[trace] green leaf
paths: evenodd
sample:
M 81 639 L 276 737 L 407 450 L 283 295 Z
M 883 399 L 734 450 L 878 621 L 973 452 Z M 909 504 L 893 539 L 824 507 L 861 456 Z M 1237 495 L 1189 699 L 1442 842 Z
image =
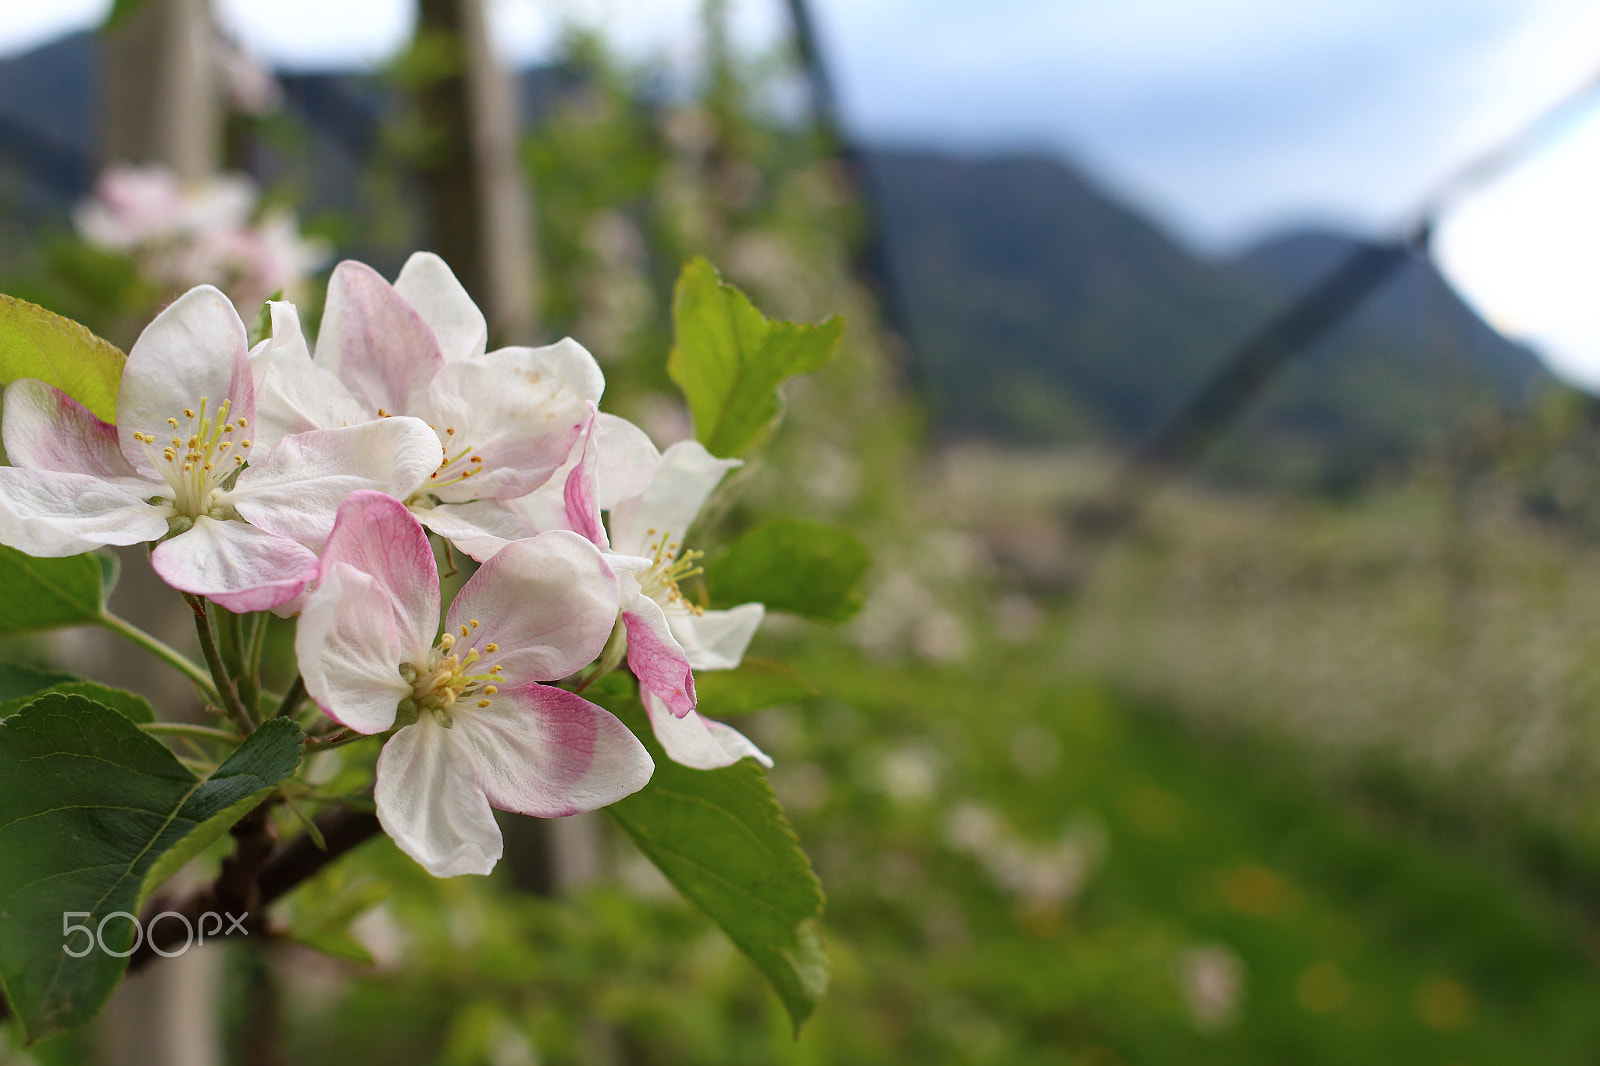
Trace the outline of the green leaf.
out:
M 36 558 L 11 548 L 0 546 L 0 588 L 6 593 L 0 599 L 0 637 L 44 629 L 90 623 L 100 619 L 102 604 L 102 567 L 94 553 L 62 558 Z
M 655 761 L 655 772 L 644 789 L 606 808 L 608 814 L 684 897 L 703 910 L 764 973 L 786 1007 L 797 1033 L 820 999 L 828 982 L 828 962 L 817 925 L 824 901 L 822 890 L 760 767 L 754 760 L 744 759 L 730 767 L 709 771 L 689 769 L 671 761 L 658 746 L 637 699 L 609 699 L 606 704 L 636 732 Z
M 351 933 L 349 926 L 366 912 L 388 898 L 392 887 L 385 882 L 369 881 L 350 887 L 340 883 L 328 884 L 324 878 L 301 887 L 296 894 L 288 932 L 289 938 L 330 956 L 369 965 L 375 961 L 367 948 Z
M 24 702 L 34 694 L 55 684 L 77 680 L 72 675 L 17 663 L 0 662 L 0 698 L 8 703 L 21 696 Z M 13 713 L 0 710 L 0 714 Z
M 0 384 L 8 384 L 20 378 L 37 378 L 67 393 L 104 421 L 115 422 L 115 404 L 125 357 L 122 352 L 78 323 L 26 301 L 0 293 Z
M 119 980 L 128 960 L 95 949 L 78 959 L 64 952 L 63 945 L 82 946 L 84 933 L 62 936 L 66 920 L 98 930 L 109 914 L 136 913 L 151 870 L 173 853 L 197 853 L 196 841 L 217 829 L 217 816 L 236 811 L 241 814 L 298 766 L 302 737 L 297 725 L 282 719 L 264 724 L 205 781 L 198 779 L 165 748 L 122 715 L 81 695 L 48 693 L 0 723 L 0 987 L 30 1040 L 84 1023 L 99 1009 Z M 106 921 L 102 937 L 109 951 L 124 952 L 133 946 L 133 924 L 121 916 Z
M 675 340 L 667 364 L 668 372 L 689 403 L 699 441 L 718 457 L 743 456 L 759 442 L 782 409 L 776 388 L 789 376 L 817 371 L 834 356 L 845 325 L 838 315 L 816 325 L 769 320 L 735 287 L 722 283 L 709 261 L 698 257 L 685 265 L 675 288 L 673 310 Z
M 852 532 L 839 527 L 790 519 L 774 519 L 746 533 L 724 552 L 704 565 L 704 579 L 711 593 L 713 606 L 723 607 L 751 601 L 764 603 L 767 608 L 830 622 L 846 621 L 860 609 L 865 596 L 864 580 L 871 563 L 870 553 Z
M 49 681 L 32 692 L 7 699 L 0 703 L 0 719 L 18 712 L 35 699 L 49 692 L 81 695 L 113 710 L 136 723 L 149 723 L 155 720 L 154 710 L 148 700 L 132 692 L 86 680 L 67 677 L 62 680 Z
M 696 673 L 695 684 L 698 710 L 709 717 L 720 718 L 742 714 L 816 695 L 816 691 L 791 667 L 779 661 L 746 655 L 739 667 L 731 670 L 701 671 Z

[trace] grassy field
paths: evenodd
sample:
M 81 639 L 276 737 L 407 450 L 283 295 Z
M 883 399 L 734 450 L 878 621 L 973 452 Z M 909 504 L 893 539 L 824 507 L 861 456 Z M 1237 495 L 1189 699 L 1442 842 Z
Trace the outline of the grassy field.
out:
M 962 667 L 906 669 L 878 667 L 829 642 L 802 655 L 801 668 L 825 690 L 822 698 L 746 721 L 780 761 L 773 778 L 831 895 L 826 927 L 836 974 L 830 995 L 797 1043 L 753 969 L 611 840 L 622 879 L 553 903 L 507 893 L 472 879 L 431 882 L 380 842 L 361 857 L 361 874 L 395 886 L 387 907 L 413 935 L 376 971 L 332 963 L 288 976 L 297 1006 L 293 1062 L 742 1063 L 1436 1063 L 1442 1066 L 1592 1062 L 1600 1052 L 1600 977 L 1590 951 L 1594 935 L 1510 864 L 1442 844 L 1411 826 L 1352 810 L 1302 778 L 1292 757 L 1216 747 L 1164 714 L 1130 704 L 1089 683 L 1060 682 L 1043 647 L 990 674 Z

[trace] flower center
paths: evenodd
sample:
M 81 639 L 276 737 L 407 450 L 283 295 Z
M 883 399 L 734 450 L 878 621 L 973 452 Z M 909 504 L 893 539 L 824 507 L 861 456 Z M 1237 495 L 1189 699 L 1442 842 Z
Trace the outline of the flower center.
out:
M 441 432 L 435 427 L 431 427 L 438 433 L 441 441 L 442 461 L 438 469 L 431 475 L 421 491 L 436 489 L 462 482 L 482 471 L 484 460 L 471 445 L 461 446 L 457 439 L 457 430 L 453 427 L 447 427 Z M 452 454 L 453 447 L 458 449 Z
M 499 646 L 492 642 L 485 644 L 481 653 L 475 645 L 474 633 L 481 627 L 476 619 L 459 627 L 459 635 L 445 632 L 422 665 L 405 664 L 400 667 L 401 676 L 414 686 L 409 701 L 414 702 L 417 711 L 433 711 L 448 728 L 453 724 L 451 709 L 459 702 L 474 700 L 477 708 L 482 709 L 490 706 L 500 684 L 504 683 L 503 668 L 497 664 L 490 665 L 485 660 L 499 652 Z
M 154 434 L 135 432 L 133 437 L 143 445 L 163 480 L 170 486 L 174 494 L 173 506 L 180 515 L 193 519 L 210 513 L 217 486 L 244 464 L 251 441 L 247 439 L 233 440 L 235 432 L 248 428 L 247 418 L 228 421 L 231 400 L 224 399 L 215 411 L 208 413 L 209 399 L 201 396 L 198 410 L 185 407 L 180 418 L 170 417 L 165 421 L 172 435 L 160 448 Z
M 681 550 L 681 545 L 671 539 L 671 533 L 659 533 L 651 528 L 646 535 L 654 538 L 646 549 L 652 560 L 652 566 L 639 580 L 642 592 L 663 606 L 676 605 L 695 615 L 703 614 L 703 608 L 687 599 L 679 587 L 680 582 L 704 572 L 696 562 L 705 553 L 694 550 Z

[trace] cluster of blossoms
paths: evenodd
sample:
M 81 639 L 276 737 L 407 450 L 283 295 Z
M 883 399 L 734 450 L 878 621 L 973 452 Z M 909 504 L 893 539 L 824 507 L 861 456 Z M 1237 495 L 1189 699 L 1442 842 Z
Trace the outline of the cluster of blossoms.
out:
M 223 293 L 204 285 L 175 300 L 140 336 L 125 364 L 112 426 L 57 389 L 33 379 L 14 382 L 4 392 L 3 439 L 12 467 L 0 467 L 0 542 L 36 556 L 66 556 L 106 546 L 153 542 L 152 565 L 169 585 L 232 610 L 298 615 L 295 647 L 306 690 L 327 717 L 360 734 L 389 734 L 378 759 L 375 798 L 380 821 L 399 846 L 436 876 L 488 872 L 502 851 L 491 807 L 551 818 L 597 808 L 642 788 L 654 765 L 628 727 L 560 682 L 627 660 L 661 747 L 676 761 L 705 770 L 764 755 L 735 730 L 697 715 L 693 671 L 735 668 L 764 615 L 760 604 L 706 612 L 678 588 L 695 563 L 682 538 L 731 465 L 690 440 L 659 451 L 638 427 L 598 410 L 605 379 L 592 357 L 576 342 L 488 351 L 485 319 L 440 258 L 418 252 L 392 284 L 360 262 L 336 267 L 313 354 L 291 303 L 270 304 L 271 336 L 249 349 L 244 323 Z M 440 629 L 441 588 L 429 531 L 482 564 L 455 597 Z
M 222 175 L 187 184 L 164 166 L 109 166 L 97 180 L 93 196 L 78 207 L 73 217 L 81 237 L 91 245 L 131 257 L 148 280 L 173 292 L 209 279 L 220 279 L 231 297 L 241 306 L 254 307 L 278 291 L 291 292 L 330 256 L 326 245 L 301 235 L 294 212 L 276 207 L 257 216 L 259 193 L 254 181 L 241 174 Z

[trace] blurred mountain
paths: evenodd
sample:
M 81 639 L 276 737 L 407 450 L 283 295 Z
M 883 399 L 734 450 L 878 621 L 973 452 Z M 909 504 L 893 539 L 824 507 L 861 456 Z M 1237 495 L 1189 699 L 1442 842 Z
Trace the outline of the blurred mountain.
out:
M 879 151 L 867 155 L 894 277 L 907 310 L 926 388 L 942 425 L 949 433 L 1028 441 L 1094 440 L 1123 445 L 1152 433 L 1251 331 L 1361 245 L 1358 237 L 1321 232 L 1292 233 L 1270 239 L 1228 262 L 1192 256 L 1148 220 L 1054 157 L 1020 154 L 968 159 L 930 151 Z M 1217 464 L 1235 472 L 1342 482 L 1418 452 L 1443 422 L 1471 410 L 1522 410 L 1553 381 L 1531 353 L 1499 336 L 1460 300 L 1430 265 L 1413 259 L 1385 284 L 1356 316 L 1289 367 L 1230 437 Z
M 1032 442 L 1095 442 L 1123 447 L 1159 426 L 1248 333 L 1361 244 L 1356 236 L 1311 230 L 1274 237 L 1227 262 L 1200 258 L 1059 159 L 1034 153 L 969 158 L 931 151 L 874 150 L 865 157 L 882 215 L 890 265 L 911 324 L 922 382 L 946 432 Z M 1551 384 L 1531 354 L 1500 337 L 1457 298 L 1430 265 L 1414 260 L 1331 338 L 1295 362 L 1229 437 L 1216 468 L 1254 475 L 1342 482 L 1418 453 L 1447 421 L 1470 409 L 1521 410 Z M 0 62 L 0 229 L 16 248 L 42 220 L 64 227 L 66 208 L 87 192 L 93 172 L 96 40 L 82 33 Z M 258 145 L 253 164 L 265 180 L 295 187 L 306 214 L 348 212 L 370 198 L 362 177 L 367 161 L 386 150 L 384 130 L 400 113 L 387 79 L 375 74 L 331 73 L 283 77 L 287 110 L 304 132 Z M 580 82 L 570 71 L 524 71 L 519 86 L 524 115 L 535 123 Z M 345 247 L 391 270 L 383 250 Z

